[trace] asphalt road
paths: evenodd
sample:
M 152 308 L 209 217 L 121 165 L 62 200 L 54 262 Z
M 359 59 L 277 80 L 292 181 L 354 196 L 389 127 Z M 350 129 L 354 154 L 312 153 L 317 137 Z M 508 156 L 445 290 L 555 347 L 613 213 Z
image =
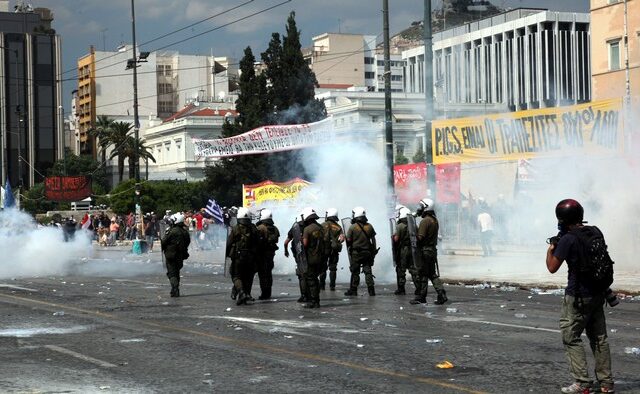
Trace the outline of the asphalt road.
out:
M 558 330 L 561 296 L 555 293 L 539 294 L 510 287 L 447 285 L 450 302 L 443 306 L 408 304 L 412 296 L 393 296 L 394 284 L 377 284 L 377 297 L 368 297 L 362 286 L 359 297 L 344 297 L 345 283 L 339 283 L 338 291 L 321 293 L 322 309 L 306 310 L 297 303 L 298 291 L 296 277 L 284 275 L 275 277 L 274 300 L 238 307 L 229 297 L 230 281 L 223 277 L 221 265 L 197 264 L 197 259 L 184 270 L 180 298 L 168 298 L 169 286 L 156 255 L 148 261 L 116 258 L 79 262 L 74 274 L 65 276 L 0 280 L 0 392 L 191 392 L 336 392 L 521 393 L 554 393 L 571 381 Z M 640 301 L 626 300 L 616 307 L 606 309 L 617 392 L 640 392 L 640 355 L 625 354 L 625 347 L 640 347 Z M 435 365 L 448 361 L 454 368 L 440 369 Z M 138 273 L 127 278 L 122 271 Z M 254 296 L 259 294 L 256 278 Z M 103 270 L 90 269 L 102 264 Z

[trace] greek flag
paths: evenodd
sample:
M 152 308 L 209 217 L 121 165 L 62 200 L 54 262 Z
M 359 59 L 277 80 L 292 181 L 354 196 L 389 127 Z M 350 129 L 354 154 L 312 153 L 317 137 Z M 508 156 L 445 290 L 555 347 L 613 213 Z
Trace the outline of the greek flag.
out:
M 205 208 L 205 212 L 210 216 L 218 223 L 224 223 L 224 217 L 223 212 L 220 206 L 213 199 L 209 199 L 207 204 Z

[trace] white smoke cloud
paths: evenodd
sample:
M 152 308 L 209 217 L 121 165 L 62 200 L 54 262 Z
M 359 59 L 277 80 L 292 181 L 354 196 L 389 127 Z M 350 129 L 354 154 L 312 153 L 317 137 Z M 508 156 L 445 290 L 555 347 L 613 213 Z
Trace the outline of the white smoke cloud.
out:
M 59 276 L 66 275 L 103 276 L 132 276 L 157 272 L 161 271 L 161 266 L 159 262 L 152 264 L 148 260 L 143 262 L 128 258 L 126 252 L 116 260 L 114 255 L 99 259 L 94 258 L 95 252 L 91 245 L 91 241 L 88 233 L 81 230 L 76 231 L 74 239 L 68 242 L 64 242 L 63 232 L 59 229 L 54 227 L 38 227 L 31 216 L 16 209 L 6 209 L 0 213 L 0 250 L 2 254 L 0 261 L 0 279 L 54 275 Z

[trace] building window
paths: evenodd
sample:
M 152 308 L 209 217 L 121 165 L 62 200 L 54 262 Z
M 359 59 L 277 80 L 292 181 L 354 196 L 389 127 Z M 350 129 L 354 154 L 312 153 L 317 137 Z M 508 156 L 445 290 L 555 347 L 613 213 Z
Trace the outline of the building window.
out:
M 374 123 L 378 123 L 379 121 L 379 116 L 375 115 L 372 115 L 371 118 L 371 122 Z
M 384 66 L 384 61 L 382 60 L 378 60 L 377 62 L 377 66 L 382 67 Z
M 391 75 L 391 80 L 394 81 L 402 81 L 402 75 Z
M 364 64 L 374 64 L 374 58 L 372 57 L 364 57 Z
M 373 79 L 375 78 L 375 74 L 376 73 L 372 72 L 367 71 L 366 73 L 365 71 L 365 79 Z
M 620 70 L 620 39 L 608 42 L 609 51 L 609 70 L 611 71 Z

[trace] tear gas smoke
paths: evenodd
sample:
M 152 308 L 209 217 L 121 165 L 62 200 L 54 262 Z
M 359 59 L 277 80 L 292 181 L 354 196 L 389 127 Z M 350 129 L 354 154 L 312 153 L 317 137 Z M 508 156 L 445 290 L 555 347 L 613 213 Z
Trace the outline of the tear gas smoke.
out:
M 133 261 L 105 259 L 97 260 L 92 258 L 94 253 L 88 232 L 77 230 L 74 239 L 64 243 L 63 231 L 54 227 L 39 227 L 30 215 L 15 209 L 6 209 L 0 213 L 0 251 L 3 255 L 0 259 L 0 279 L 54 275 L 69 275 L 106 276 L 104 275 L 130 276 L 146 273 L 159 272 L 160 264 L 137 264 Z
M 327 208 L 337 208 L 340 218 L 351 217 L 351 212 L 354 207 L 361 206 L 365 208 L 369 222 L 373 225 L 377 234 L 376 238 L 380 251 L 376 257 L 373 271 L 378 281 L 392 281 L 395 277 L 391 254 L 387 183 L 387 169 L 383 157 L 368 143 L 348 142 L 299 151 L 313 185 L 305 189 L 293 200 L 287 200 L 280 204 L 262 205 L 258 208 L 268 208 L 272 210 L 275 224 L 281 231 L 281 245 L 287 233 L 304 207 L 310 206 L 314 208 L 322 222 Z M 281 248 L 276 255 L 274 272 L 284 274 L 293 274 L 295 270 L 295 263 L 292 257 L 286 259 Z M 343 247 L 338 267 L 338 281 L 347 281 L 350 275 L 346 247 Z

